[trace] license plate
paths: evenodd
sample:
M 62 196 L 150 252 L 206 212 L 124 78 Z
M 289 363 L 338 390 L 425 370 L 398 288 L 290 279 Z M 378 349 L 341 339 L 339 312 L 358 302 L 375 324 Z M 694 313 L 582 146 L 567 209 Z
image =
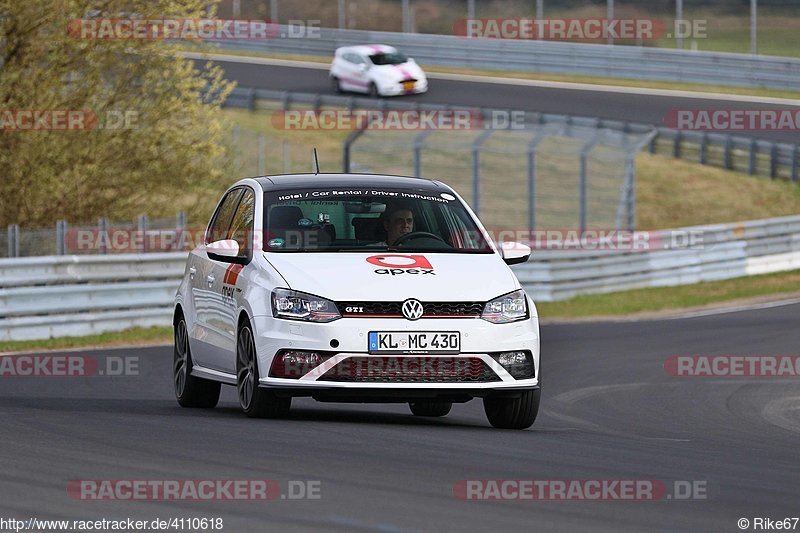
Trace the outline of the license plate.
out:
M 413 90 L 415 86 L 415 82 L 411 81 L 405 81 L 404 80 L 403 85 L 404 90 Z
M 434 353 L 447 354 L 460 354 L 460 332 L 370 332 L 368 340 L 368 351 L 372 354 L 430 354 Z

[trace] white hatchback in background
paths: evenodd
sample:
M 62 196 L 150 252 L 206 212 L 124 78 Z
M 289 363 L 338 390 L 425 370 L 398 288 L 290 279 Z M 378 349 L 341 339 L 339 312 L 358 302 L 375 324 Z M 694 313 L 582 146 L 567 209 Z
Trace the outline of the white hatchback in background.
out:
M 360 92 L 374 96 L 389 96 L 424 93 L 428 88 L 427 78 L 420 66 L 393 47 L 385 45 L 358 45 L 338 48 L 330 68 L 330 79 L 335 92 L 351 91 Z
M 540 400 L 539 330 L 537 312 L 508 265 L 527 261 L 531 248 L 510 243 L 497 247 L 464 201 L 445 183 L 418 178 L 351 174 L 316 174 L 250 178 L 239 181 L 224 194 L 208 226 L 203 243 L 192 251 L 174 303 L 174 383 L 177 400 L 184 407 L 215 407 L 218 401 L 221 383 L 237 386 L 240 407 L 250 417 L 275 417 L 287 414 L 293 397 L 304 396 L 320 401 L 408 403 L 414 416 L 445 416 L 455 403 L 482 397 L 487 418 L 494 427 L 522 429 L 534 424 Z

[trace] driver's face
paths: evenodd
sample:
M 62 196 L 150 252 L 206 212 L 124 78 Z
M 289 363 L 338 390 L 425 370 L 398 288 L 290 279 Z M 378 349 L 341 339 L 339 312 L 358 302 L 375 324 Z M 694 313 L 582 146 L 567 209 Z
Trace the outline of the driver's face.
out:
M 404 235 L 412 232 L 414 224 L 413 213 L 409 210 L 405 209 L 401 209 L 390 214 L 389 219 L 383 224 L 387 232 L 387 245 L 394 245 L 397 239 Z

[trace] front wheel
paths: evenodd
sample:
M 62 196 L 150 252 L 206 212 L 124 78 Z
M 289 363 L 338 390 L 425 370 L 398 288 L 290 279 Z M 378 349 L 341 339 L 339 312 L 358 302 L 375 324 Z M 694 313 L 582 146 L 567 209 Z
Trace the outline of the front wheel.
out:
M 182 316 L 174 327 L 174 351 L 173 380 L 176 399 L 181 407 L 198 408 L 212 408 L 216 406 L 219 400 L 220 392 L 220 383 L 199 378 L 191 375 L 193 364 L 188 338 L 188 334 L 185 320 Z
M 245 415 L 252 418 L 276 418 L 287 415 L 290 409 L 291 403 L 291 397 L 284 398 L 277 397 L 273 391 L 259 387 L 259 374 L 253 334 L 249 326 L 243 326 L 239 332 L 237 346 L 237 390 L 240 406 Z
M 446 416 L 451 410 L 452 406 L 452 402 L 421 401 L 409 403 L 410 410 L 415 416 L 436 417 Z
M 484 407 L 486 415 L 491 425 L 496 428 L 507 429 L 525 429 L 533 425 L 537 416 L 540 402 L 540 389 L 525 390 L 520 397 L 513 398 L 493 397 L 484 398 Z
M 376 98 L 380 97 L 380 94 L 376 84 L 373 82 L 371 82 L 368 87 L 368 94 L 370 98 Z

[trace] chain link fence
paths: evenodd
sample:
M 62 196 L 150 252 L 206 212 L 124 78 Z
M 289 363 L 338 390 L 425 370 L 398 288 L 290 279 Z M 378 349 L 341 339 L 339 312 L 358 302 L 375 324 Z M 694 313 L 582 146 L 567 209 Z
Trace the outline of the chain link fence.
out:
M 479 215 L 486 226 L 493 230 L 530 230 L 575 228 L 586 229 L 635 229 L 634 157 L 650 140 L 655 133 L 628 133 L 602 128 L 572 125 L 565 122 L 526 125 L 524 129 L 461 131 L 391 131 L 366 129 L 345 148 L 349 153 L 350 171 L 359 172 L 422 176 L 444 181 L 458 191 Z
M 186 215 L 181 212 L 170 218 L 161 218 L 151 219 L 145 215 L 141 215 L 132 221 L 111 221 L 106 217 L 100 218 L 96 225 L 71 225 L 68 221 L 59 220 L 50 228 L 24 228 L 17 224 L 8 225 L 5 232 L 0 232 L 0 258 L 58 255 L 80 255 L 179 251 L 189 249 L 196 238 L 195 232 L 188 231 L 186 225 Z

